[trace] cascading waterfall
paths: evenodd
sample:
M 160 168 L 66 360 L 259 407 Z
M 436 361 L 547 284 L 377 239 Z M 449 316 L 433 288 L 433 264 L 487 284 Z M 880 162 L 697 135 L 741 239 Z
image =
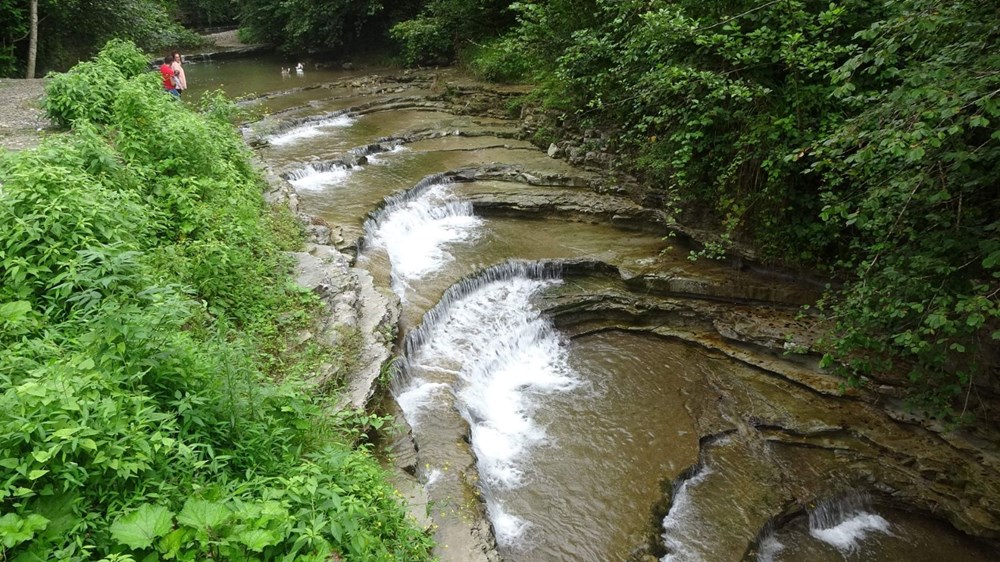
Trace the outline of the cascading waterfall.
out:
M 358 147 L 354 148 L 349 152 L 356 157 L 370 157 L 385 153 L 393 153 L 401 151 L 405 149 L 400 139 L 393 139 L 391 140 L 385 140 Z
M 313 191 L 341 183 L 351 174 L 352 167 L 346 164 L 338 162 L 328 162 L 324 163 L 308 164 L 301 168 L 288 172 L 285 176 L 296 190 Z
M 281 146 L 293 143 L 303 139 L 323 135 L 322 127 L 348 127 L 355 121 L 348 111 L 339 111 L 323 116 L 306 118 L 301 120 L 293 121 L 284 125 L 267 137 L 268 142 L 273 146 Z
M 366 221 L 363 247 L 383 248 L 391 260 L 393 289 L 405 302 L 407 289 L 411 283 L 451 261 L 453 257 L 447 250 L 448 245 L 474 238 L 483 221 L 474 215 L 471 203 L 461 200 L 454 196 L 449 181 L 442 176 L 430 176 L 408 191 L 388 197 L 382 208 Z
M 506 510 L 503 495 L 523 484 L 532 449 L 546 440 L 546 430 L 535 422 L 532 415 L 547 394 L 570 390 L 580 383 L 568 365 L 565 344 L 551 324 L 532 303 L 532 298 L 543 288 L 558 282 L 559 265 L 550 263 L 509 262 L 488 269 L 451 287 L 434 308 L 425 315 L 422 325 L 407 335 L 404 356 L 393 387 L 396 398 L 419 441 L 421 418 L 434 409 L 434 395 L 445 390 L 455 396 L 456 407 L 469 425 L 484 500 L 500 546 L 509 547 L 518 545 L 531 523 Z
M 403 152 L 405 148 L 397 141 L 387 141 L 363 146 L 352 149 L 348 158 L 318 162 L 311 162 L 281 175 L 286 179 L 298 190 L 313 191 L 342 183 L 355 171 L 361 169 L 361 164 L 370 164 L 377 165 L 386 163 L 377 156 L 382 154 Z
M 376 165 L 385 163 L 385 159 L 384 155 L 391 154 L 396 154 L 409 150 L 401 144 L 394 144 L 390 149 L 370 152 L 361 155 L 366 156 L 368 162 Z
M 511 260 L 504 263 L 492 266 L 460 280 L 448 288 L 434 307 L 424 314 L 421 325 L 407 333 L 403 343 L 403 356 L 394 364 L 396 372 L 392 382 L 393 393 L 398 396 L 404 388 L 410 387 L 410 357 L 414 357 L 420 349 L 426 345 L 432 332 L 440 325 L 448 322 L 455 302 L 465 299 L 485 286 L 516 278 L 524 278 L 545 282 L 555 282 L 562 277 L 562 263 L 558 261 L 533 261 Z
M 870 500 L 865 494 L 851 493 L 839 497 L 828 499 L 818 503 L 809 514 L 809 531 L 811 536 L 830 545 L 845 553 L 857 551 L 860 542 L 873 532 L 890 533 L 891 525 L 887 520 L 871 511 Z

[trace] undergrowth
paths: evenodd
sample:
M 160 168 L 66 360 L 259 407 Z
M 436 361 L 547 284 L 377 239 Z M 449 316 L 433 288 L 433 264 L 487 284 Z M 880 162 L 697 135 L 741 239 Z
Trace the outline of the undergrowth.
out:
M 320 306 L 316 296 L 293 285 L 284 251 L 302 242 L 291 213 L 269 209 L 261 199 L 262 182 L 229 120 L 233 107 L 217 95 L 199 112 L 163 93 L 155 74 L 144 71 L 146 57 L 129 43 L 111 42 L 98 57 L 50 80 L 46 107 L 51 117 L 72 130 L 45 140 L 37 149 L 0 155 L 0 325 L 0 560 L 428 560 L 429 538 L 410 524 L 398 496 L 365 445 L 356 445 L 370 418 L 349 412 L 329 414 L 304 377 L 320 360 L 321 351 L 288 337 L 308 327 Z

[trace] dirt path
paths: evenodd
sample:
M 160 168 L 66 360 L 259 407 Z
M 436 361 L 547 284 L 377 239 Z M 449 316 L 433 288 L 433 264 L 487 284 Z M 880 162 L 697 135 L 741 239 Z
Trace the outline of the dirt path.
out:
M 44 94 L 44 79 L 0 79 L 0 147 L 11 150 L 19 150 L 37 145 L 45 131 L 51 129 L 52 125 L 41 108 L 41 101 Z

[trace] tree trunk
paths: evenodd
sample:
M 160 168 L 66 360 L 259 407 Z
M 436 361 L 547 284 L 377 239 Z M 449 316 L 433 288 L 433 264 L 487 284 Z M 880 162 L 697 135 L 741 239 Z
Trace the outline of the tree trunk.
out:
M 37 40 L 38 16 L 37 12 L 38 0 L 30 0 L 29 17 L 30 26 L 29 43 L 27 59 L 27 63 L 26 78 L 30 79 L 35 77 L 35 69 L 37 49 Z

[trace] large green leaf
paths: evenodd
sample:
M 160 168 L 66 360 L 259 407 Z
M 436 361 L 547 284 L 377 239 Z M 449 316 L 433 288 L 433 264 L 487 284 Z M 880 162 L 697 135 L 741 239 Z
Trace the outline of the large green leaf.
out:
M 211 502 L 203 500 L 191 498 L 185 504 L 177 519 L 180 524 L 186 525 L 200 531 L 207 533 L 212 529 L 216 529 L 227 522 L 232 513 L 226 506 L 219 503 Z
M 34 537 L 36 531 L 43 530 L 50 521 L 46 518 L 34 513 L 25 518 L 13 513 L 9 513 L 0 517 L 0 544 L 6 549 L 11 548 Z
M 252 529 L 242 532 L 238 537 L 239 541 L 255 552 L 261 552 L 265 547 L 274 545 L 280 542 L 281 538 L 278 534 L 271 530 L 259 529 Z
M 171 530 L 173 514 L 166 507 L 149 504 L 145 504 L 138 509 L 118 519 L 111 527 L 112 536 L 116 541 L 133 549 L 144 549 L 152 545 L 155 539 L 166 534 Z

